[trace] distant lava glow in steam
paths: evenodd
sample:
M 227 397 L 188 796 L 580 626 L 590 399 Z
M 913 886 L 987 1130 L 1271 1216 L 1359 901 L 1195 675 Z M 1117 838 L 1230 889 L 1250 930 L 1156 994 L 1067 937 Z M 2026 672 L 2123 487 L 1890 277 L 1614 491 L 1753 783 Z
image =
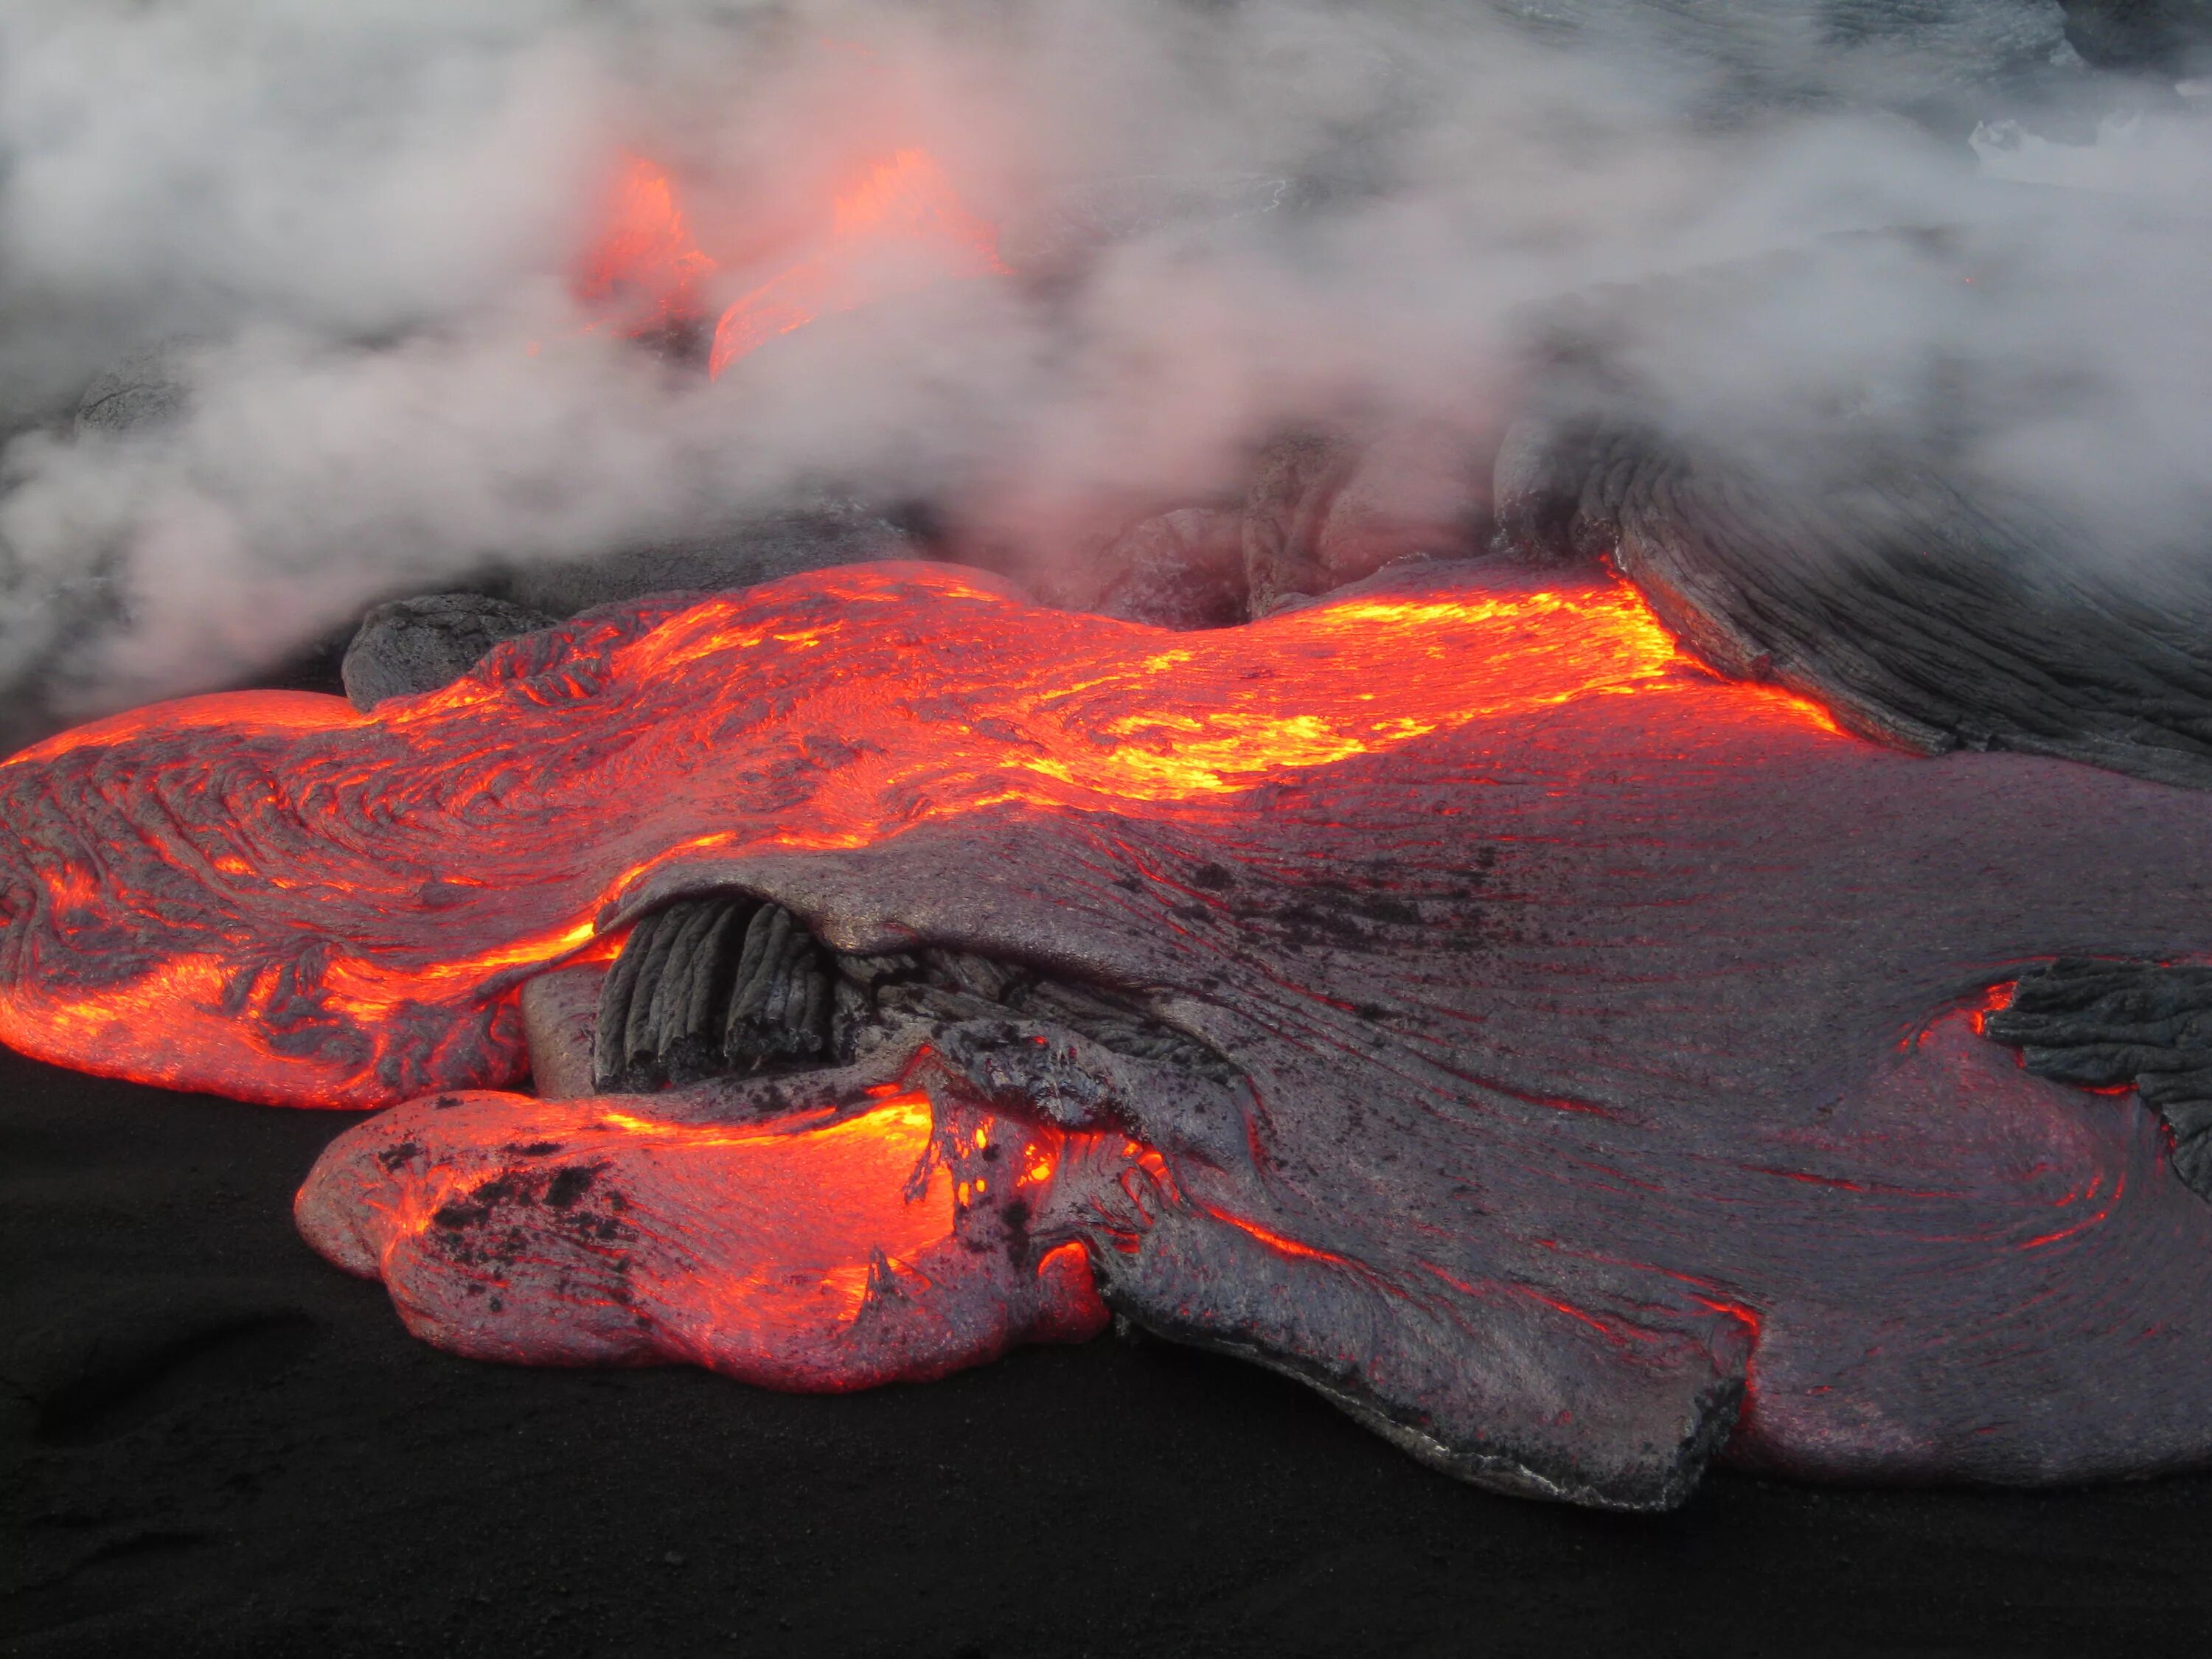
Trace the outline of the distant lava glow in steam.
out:
M 672 181 L 665 172 L 643 157 L 626 156 L 611 191 L 599 234 L 575 271 L 574 287 L 578 301 L 605 313 L 615 331 L 629 337 L 678 325 L 695 318 L 703 303 L 701 288 L 717 271 L 718 263 L 697 246 Z
M 850 176 L 831 200 L 825 226 L 813 235 L 803 253 L 744 291 L 721 311 L 714 328 L 708 368 L 713 377 L 769 340 L 817 319 L 948 280 L 1003 273 L 994 228 L 969 209 L 934 157 L 911 147 L 875 159 Z M 577 266 L 573 288 L 580 302 L 602 313 L 617 332 L 634 337 L 696 325 L 708 313 L 708 293 L 726 266 L 699 246 L 673 181 L 663 167 L 631 155 L 618 173 L 599 234 Z

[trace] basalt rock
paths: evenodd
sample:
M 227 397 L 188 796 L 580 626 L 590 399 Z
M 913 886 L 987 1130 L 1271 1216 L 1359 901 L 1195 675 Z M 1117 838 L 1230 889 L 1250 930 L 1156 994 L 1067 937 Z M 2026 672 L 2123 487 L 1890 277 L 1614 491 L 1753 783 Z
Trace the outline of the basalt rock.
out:
M 806 929 L 781 907 L 729 896 L 656 912 L 640 921 L 605 983 L 598 1015 L 592 1062 L 595 1085 L 605 1091 L 695 1079 L 729 1070 L 750 1072 L 776 1064 L 817 1062 L 831 1048 L 834 967 Z
M 190 406 L 191 392 L 186 362 L 194 343 L 189 340 L 158 343 L 142 347 L 94 379 L 85 390 L 75 414 L 74 427 L 79 437 L 90 434 L 114 436 L 151 434 L 178 423 Z
M 1083 607 L 1103 615 L 1181 630 L 1228 626 L 1248 620 L 1249 602 L 1241 514 L 1231 508 L 1185 507 L 1143 520 L 1112 539 L 1095 561 L 1104 582 Z
M 2173 1168 L 2191 1189 L 2212 1200 L 2212 968 L 2068 958 L 2023 975 L 2005 1008 L 1989 1014 L 1984 1029 L 1990 1039 L 2019 1048 L 2027 1071 L 2060 1082 L 2108 1090 L 2133 1086 L 2172 1134 Z
M 363 619 L 345 652 L 340 671 L 347 696 L 356 708 L 368 710 L 387 697 L 418 695 L 453 682 L 471 669 L 494 645 L 552 623 L 553 617 L 485 595 L 461 592 L 394 601 L 376 607 Z
M 1507 544 L 1521 553 L 1603 552 L 1709 665 L 1735 677 L 1778 683 L 1820 699 L 1855 731 L 1926 754 L 1959 746 L 2058 755 L 2197 788 L 2212 784 L 2212 568 L 2114 573 L 2031 504 L 1973 494 L 1960 480 L 1899 460 L 1810 488 L 1778 486 L 1724 456 L 1685 449 L 1641 427 L 1602 424 L 1554 434 L 1526 472 L 1499 482 L 1514 502 Z M 1539 471 L 1569 487 L 1516 488 Z M 1509 453 L 1522 465 L 1524 433 Z
M 1997 99 L 2033 100 L 2078 78 L 2081 61 L 2066 48 L 2067 19 L 2057 0 L 1498 0 L 1498 9 L 1540 38 L 1637 51 L 1644 60 L 1696 78 L 1703 112 L 1711 119 L 1743 119 L 1771 109 L 1833 106 L 1883 108 L 1962 137 Z
M 1052 1068 L 1049 1031 L 1071 1031 L 1110 1053 L 1226 1082 L 1235 1069 L 1202 1044 L 1109 992 L 1004 959 L 931 946 L 912 952 L 845 953 L 823 946 L 788 909 L 734 895 L 680 900 L 638 921 L 603 983 L 588 1055 L 595 1087 L 602 1091 L 647 1090 L 733 1073 L 852 1065 L 873 1051 L 925 1041 L 941 1052 L 990 1054 L 994 1091 L 1069 1127 L 1099 1127 L 1094 1112 L 1071 1109 L 1060 1091 L 1038 1083 Z M 576 1067 L 578 1030 L 552 1027 L 530 1043 L 533 1070 L 565 1075 Z
M 1337 495 L 1354 474 L 1361 447 L 1349 434 L 1322 428 L 1287 433 L 1273 441 L 1261 455 L 1245 504 L 1242 528 L 1248 602 L 1252 616 L 1264 616 L 1291 599 L 1320 595 L 1336 585 L 1323 562 L 1322 535 Z
M 1364 431 L 1352 427 L 1292 432 L 1268 445 L 1259 459 L 1242 520 L 1248 604 L 1255 616 L 1293 600 L 1320 597 L 1405 560 L 1467 558 L 1481 550 L 1491 537 L 1490 480 L 1478 476 L 1478 461 L 1491 447 L 1479 434 L 1418 422 Z
M 855 502 L 832 501 L 779 512 L 709 532 L 582 558 L 531 561 L 507 570 L 501 587 L 507 599 L 527 610 L 564 617 L 599 605 L 634 600 L 652 593 L 729 590 L 830 566 L 916 557 L 921 551 L 912 536 L 875 512 Z
M 2212 4 L 2206 0 L 2059 0 L 2065 12 L 2067 40 L 2089 64 L 2118 70 L 2177 75 L 2201 69 L 2212 57 Z
M 1604 562 L 1636 585 L 1667 625 L 1718 672 L 1787 687 L 1817 699 L 1854 732 L 1923 754 L 1962 746 L 2060 756 L 2166 782 L 2212 787 L 2212 560 L 2202 547 L 2130 550 L 2107 545 L 2060 500 L 1985 470 L 1977 453 L 2002 427 L 2005 401 L 2063 396 L 2066 388 L 2009 385 L 2006 363 L 1893 364 L 1893 380 L 1820 386 L 1731 409 L 1723 398 L 1696 410 L 1651 362 L 1741 362 L 1777 314 L 1761 308 L 1855 264 L 1878 266 L 1900 294 L 1942 285 L 1967 296 L 1980 265 L 1970 241 L 1917 235 L 1837 239 L 1822 248 L 1587 301 L 1548 340 L 1534 402 L 1502 440 L 1493 484 L 1498 550 L 1538 568 Z

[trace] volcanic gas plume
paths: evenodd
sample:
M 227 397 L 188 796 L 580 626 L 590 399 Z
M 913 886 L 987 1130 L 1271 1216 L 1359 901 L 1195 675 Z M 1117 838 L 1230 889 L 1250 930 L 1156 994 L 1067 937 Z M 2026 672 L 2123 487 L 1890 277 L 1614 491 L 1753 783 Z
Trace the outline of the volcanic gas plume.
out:
M 317 8 L 25 0 L 0 25 L 0 681 L 21 742 L 103 712 L 258 676 L 379 600 L 514 580 L 514 572 L 688 539 L 739 540 L 759 517 L 826 496 L 927 527 L 928 549 L 1083 584 L 1103 547 L 1146 515 L 1237 498 L 1257 453 L 1286 429 L 1340 422 L 1461 434 L 1479 475 L 1511 418 L 1545 401 L 1561 361 L 1589 366 L 1611 415 L 1759 465 L 1801 494 L 1875 441 L 2069 522 L 2069 557 L 2130 580 L 2184 547 L 2207 499 L 2196 287 L 2209 250 L 2185 200 L 2203 173 L 2203 100 L 2165 81 L 2094 74 L 2076 54 L 2097 46 L 2046 0 L 1580 1 L 1553 7 L 1264 0 L 1228 8 L 1049 0 L 993 6 L 386 3 L 372 22 Z M 1851 260 L 1659 318 L 1606 300 L 1701 270 L 1896 231 L 1907 254 Z

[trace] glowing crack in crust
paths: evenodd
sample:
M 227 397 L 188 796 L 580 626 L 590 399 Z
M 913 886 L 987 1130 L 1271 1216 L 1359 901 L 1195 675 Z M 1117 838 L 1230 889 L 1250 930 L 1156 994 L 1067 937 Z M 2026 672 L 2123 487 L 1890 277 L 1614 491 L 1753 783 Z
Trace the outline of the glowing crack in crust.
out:
M 1504 1489 L 1631 1508 L 1679 1503 L 1711 1456 L 1811 1475 L 2043 1482 L 2181 1467 L 2212 1453 L 2212 1209 L 2176 1176 L 2164 1127 L 2132 1092 L 2094 1094 L 2039 1078 L 1978 1029 L 1990 992 L 2061 957 L 2185 958 L 2206 937 L 2203 797 L 2051 759 L 1984 753 L 1916 759 L 1841 734 L 1810 704 L 1696 670 L 1625 587 L 1436 567 L 1242 629 L 1190 636 L 1031 607 L 968 573 L 878 565 L 713 597 L 617 606 L 501 647 L 456 686 L 367 715 L 298 695 L 200 699 L 81 728 L 1 766 L 0 1036 L 64 1064 L 292 1104 L 399 1105 L 338 1138 L 300 1195 L 301 1227 L 333 1261 L 385 1279 L 412 1329 L 463 1352 L 566 1364 L 689 1360 L 779 1387 L 852 1388 L 1095 1331 L 1109 1305 L 1151 1329 L 1286 1370 L 1438 1468 Z M 611 957 L 639 915 L 720 894 L 782 907 L 836 958 L 996 962 L 1063 993 L 874 992 L 853 1051 L 644 1094 L 526 1098 L 516 988 L 559 963 Z

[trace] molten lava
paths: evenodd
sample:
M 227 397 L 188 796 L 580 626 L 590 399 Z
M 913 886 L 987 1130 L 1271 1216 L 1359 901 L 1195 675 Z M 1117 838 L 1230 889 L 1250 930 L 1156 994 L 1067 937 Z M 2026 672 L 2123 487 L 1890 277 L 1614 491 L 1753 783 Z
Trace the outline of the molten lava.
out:
M 902 149 L 874 166 L 836 198 L 829 230 L 816 251 L 742 295 L 723 313 L 716 327 L 708 371 L 714 377 L 766 342 L 821 318 L 921 289 L 940 281 L 1003 273 L 995 231 L 968 210 L 936 161 L 920 149 Z
M 868 846 L 929 821 L 1003 806 L 1187 817 L 1285 777 L 1455 732 L 1479 744 L 1508 743 L 1521 717 L 1587 698 L 1693 702 L 1712 731 L 1747 730 L 1770 742 L 1843 741 L 1816 708 L 1776 691 L 1717 681 L 1685 660 L 1632 590 L 1606 580 L 1524 592 L 1327 602 L 1237 629 L 1188 635 L 1022 605 L 981 575 L 940 567 L 886 565 L 825 571 L 689 604 L 647 600 L 506 643 L 451 687 L 359 714 L 339 699 L 296 693 L 231 693 L 141 709 L 60 734 L 0 765 L 0 799 L 34 888 L 20 897 L 43 925 L 15 931 L 0 999 L 0 1038 L 25 1052 L 87 1070 L 278 1103 L 370 1108 L 434 1089 L 503 1085 L 524 1066 L 514 993 L 529 975 L 592 948 L 608 910 L 648 871 L 701 854 Z
M 672 183 L 665 171 L 641 156 L 624 156 L 611 188 L 599 233 L 577 265 L 573 283 L 578 301 L 605 315 L 616 333 L 634 337 L 695 320 L 704 302 L 702 287 L 717 271 L 718 263 L 697 246 Z
M 799 252 L 726 306 L 714 328 L 708 367 L 713 377 L 769 340 L 818 319 L 949 280 L 1004 273 L 994 228 L 970 211 L 939 162 L 926 151 L 908 147 L 870 161 L 834 194 L 823 224 Z M 616 332 L 630 338 L 702 323 L 708 312 L 707 291 L 726 265 L 699 246 L 669 174 L 649 161 L 632 156 L 620 168 L 599 232 L 576 266 L 572 286 L 580 302 L 605 316 Z
M 453 685 L 367 713 L 298 693 L 211 696 L 97 722 L 0 764 L 0 1036 L 78 1067 L 295 1104 L 395 1105 L 335 1139 L 299 1194 L 301 1229 L 331 1260 L 385 1281 L 411 1328 L 460 1352 L 549 1363 L 696 1361 L 753 1381 L 819 1389 L 935 1375 L 1025 1341 L 1081 1337 L 1114 1310 L 1161 1335 L 1255 1358 L 1304 1380 L 1437 1468 L 1506 1490 L 1631 1508 L 1679 1504 L 1714 1454 L 1822 1476 L 2055 1482 L 2204 1463 L 2212 1442 L 2212 1210 L 2176 1170 L 2200 1097 L 2084 1094 L 2001 1043 L 2112 1049 L 2106 1028 L 2150 996 L 2189 1014 L 2209 988 L 2168 964 L 2203 951 L 2212 834 L 2197 794 L 2041 756 L 1901 754 L 1838 732 L 1816 708 L 1688 663 L 1633 591 L 1600 576 L 1543 579 L 1489 564 L 1415 568 L 1245 627 L 1190 635 L 1029 605 L 979 574 L 917 563 L 823 571 L 738 592 L 612 606 L 499 647 Z M 732 1049 L 664 1091 L 549 1100 L 484 1090 L 525 1070 L 519 1005 L 557 1060 L 555 964 L 609 950 L 644 915 L 594 1006 L 623 1009 L 620 1057 L 692 1041 L 696 1004 L 823 1013 L 813 1048 Z M 1988 987 L 2022 988 L 1975 1030 Z M 716 967 L 741 916 L 746 957 Z
M 475 1358 L 536 1363 L 693 1362 L 761 1385 L 825 1392 L 927 1378 L 993 1357 L 1016 1343 L 1086 1340 L 1106 1322 L 1080 1244 L 1061 1243 L 1010 1263 L 1006 1216 L 1030 1213 L 1049 1194 L 1069 1138 L 1051 1129 L 933 1107 L 924 1094 L 902 1091 L 850 1115 L 806 1111 L 766 1124 L 687 1121 L 632 1101 L 538 1102 L 492 1093 L 441 1098 L 433 1138 L 400 1115 L 365 1126 L 301 1193 L 298 1218 L 308 1240 L 341 1266 L 391 1285 L 402 1316 L 418 1335 Z

